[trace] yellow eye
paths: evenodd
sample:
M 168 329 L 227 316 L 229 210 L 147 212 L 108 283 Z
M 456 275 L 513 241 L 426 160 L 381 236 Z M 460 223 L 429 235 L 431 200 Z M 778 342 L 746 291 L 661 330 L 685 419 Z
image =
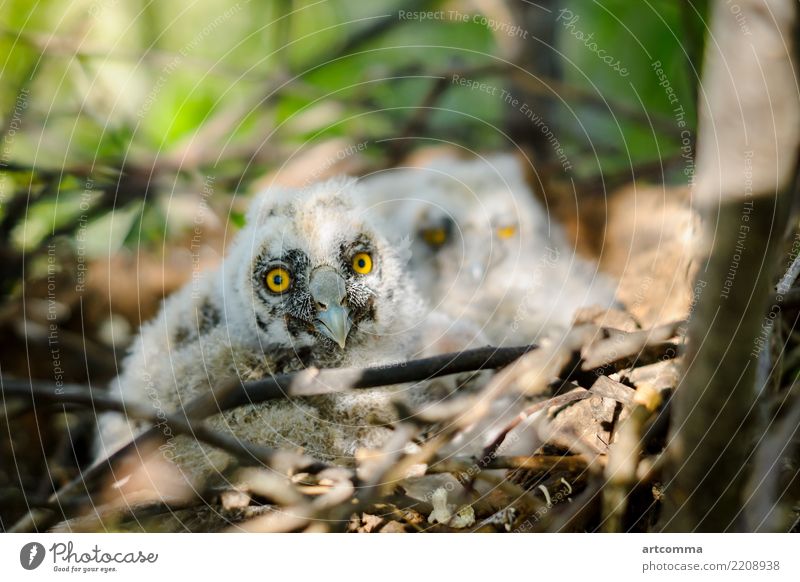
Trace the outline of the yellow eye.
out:
M 422 230 L 422 235 L 424 240 L 428 245 L 436 247 L 443 245 L 446 241 L 447 237 L 446 229 L 438 227 L 440 228 L 430 228 Z
M 369 273 L 372 271 L 373 265 L 371 257 L 369 254 L 362 252 L 357 254 L 353 257 L 352 264 L 352 268 L 356 273 L 364 275 Z
M 504 226 L 506 227 L 501 227 L 496 230 L 497 234 L 500 239 L 508 239 L 512 237 L 516 234 L 517 230 L 516 226 Z
M 266 282 L 268 289 L 274 293 L 281 293 L 287 290 L 291 283 L 291 277 L 287 270 L 279 267 L 278 268 L 274 268 L 269 271 L 266 277 Z

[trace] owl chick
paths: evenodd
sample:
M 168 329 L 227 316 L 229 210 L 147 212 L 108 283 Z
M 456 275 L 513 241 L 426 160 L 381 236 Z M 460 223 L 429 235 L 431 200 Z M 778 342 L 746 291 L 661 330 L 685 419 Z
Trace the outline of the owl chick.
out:
M 494 346 L 538 342 L 544 332 L 557 333 L 569 327 L 577 309 L 588 305 L 611 306 L 614 301 L 614 285 L 594 264 L 577 256 L 569 244 L 561 227 L 551 220 L 526 183 L 520 163 L 511 154 L 497 156 L 464 160 L 452 158 L 437 159 L 425 167 L 391 169 L 362 179 L 363 188 L 370 193 L 373 212 L 390 219 L 397 236 L 408 235 L 412 240 L 411 270 L 433 308 L 442 310 L 457 320 L 467 320 L 479 326 Z
M 255 199 L 248 213 L 247 226 L 237 234 L 221 267 L 191 283 L 166 301 L 159 315 L 143 327 L 114 386 L 123 400 L 150 404 L 169 413 L 232 376 L 248 380 L 310 367 L 364 366 L 405 360 L 430 354 L 421 319 L 428 313 L 406 268 L 402 249 L 390 244 L 383 231 L 365 213 L 353 180 L 335 180 L 316 185 L 305 191 L 269 189 Z M 301 450 L 317 458 L 347 463 L 359 447 L 380 447 L 391 432 L 386 423 L 394 420 L 390 400 L 400 388 L 387 388 L 251 405 L 228 411 L 209 420 L 212 426 L 258 444 Z M 223 469 L 231 459 L 221 452 L 179 436 L 166 444 L 178 466 L 191 481 Z M 104 455 L 132 437 L 138 427 L 110 415 L 102 419 L 97 453 Z

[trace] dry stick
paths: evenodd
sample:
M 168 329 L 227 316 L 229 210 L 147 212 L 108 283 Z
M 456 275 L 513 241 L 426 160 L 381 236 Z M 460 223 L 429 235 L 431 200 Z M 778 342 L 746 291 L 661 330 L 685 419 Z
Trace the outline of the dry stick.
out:
M 355 490 L 351 473 L 347 469 L 340 467 L 330 467 L 319 474 L 320 478 L 324 478 L 334 483 L 325 493 L 309 501 L 304 498 L 299 498 L 290 505 L 231 527 L 229 531 L 260 532 L 289 532 L 304 529 L 309 526 L 312 521 L 329 509 L 343 506 L 348 499 L 352 498 Z
M 146 504 L 134 504 L 123 506 L 96 506 L 91 514 L 73 518 L 65 521 L 60 524 L 59 532 L 66 533 L 97 532 L 107 523 L 113 520 L 132 519 L 138 523 L 143 519 L 154 517 L 162 517 L 165 513 L 173 514 L 179 511 L 190 509 L 196 509 L 202 499 L 192 498 L 185 501 L 158 501 Z
M 513 419 L 509 423 L 490 444 L 485 447 L 481 456 L 481 463 L 486 459 L 493 458 L 509 433 L 521 423 L 535 413 L 547 408 L 557 407 L 590 397 L 594 394 L 609 398 L 612 398 L 624 404 L 629 404 L 629 399 L 625 400 L 619 394 L 615 394 L 601 386 L 597 390 L 598 382 L 589 390 L 580 388 L 534 404 L 528 407 Z M 606 376 L 601 376 L 599 380 L 604 379 L 609 380 Z
M 460 477 L 464 475 L 469 476 L 469 481 L 481 480 L 502 491 L 511 499 L 512 503 L 520 505 L 528 513 L 540 510 L 543 506 L 542 501 L 531 492 L 505 478 L 488 471 L 479 470 L 473 457 L 455 457 L 444 460 L 438 460 L 430 465 L 426 472 L 431 474 L 446 473 L 452 473 L 463 485 L 468 480 Z M 496 466 L 490 466 L 489 469 L 495 469 L 512 468 L 519 465 L 542 466 L 530 457 L 505 457 L 497 459 Z M 462 497 L 456 499 L 456 505 L 461 506 L 467 503 L 467 495 L 471 489 L 464 485 Z M 468 503 L 474 505 L 481 500 L 480 499 Z
M 318 370 L 312 368 L 298 373 L 277 375 L 235 387 L 228 396 L 219 402 L 219 412 L 243 405 L 290 397 L 326 394 L 353 389 L 361 389 L 424 381 L 443 376 L 504 367 L 526 353 L 537 349 L 535 345 L 504 348 L 486 347 L 383 366 L 364 368 L 349 368 Z
M 560 395 L 547 400 L 535 403 L 524 410 L 511 421 L 498 435 L 492 442 L 484 448 L 479 463 L 482 468 L 490 468 L 489 466 L 496 457 L 496 452 L 502 444 L 509 433 L 523 421 L 535 413 L 547 408 L 561 406 L 576 401 L 584 399 L 593 394 L 588 390 L 583 389 L 580 391 L 575 391 Z M 486 458 L 490 461 L 485 462 Z
M 243 444 L 203 426 L 195 426 L 191 422 L 238 406 L 291 397 L 333 393 L 351 388 L 362 389 L 425 380 L 445 375 L 503 367 L 537 346 L 532 345 L 512 348 L 482 348 L 385 366 L 359 369 L 350 368 L 319 370 L 311 368 L 298 373 L 276 375 L 265 379 L 244 384 L 234 381 L 190 401 L 183 409 L 183 416 L 170 415 L 167 419 L 157 419 L 156 423 L 166 424 L 178 431 L 187 430 L 196 437 L 227 450 L 231 447 L 241 451 Z M 156 426 L 147 430 L 106 458 L 96 462 L 80 475 L 50 496 L 50 502 L 57 506 L 65 495 L 82 486 L 88 487 L 106 473 L 112 465 L 125 456 L 162 437 L 162 431 Z M 29 386 L 9 386 L 14 396 L 70 403 L 91 406 L 94 398 L 91 394 L 81 395 L 72 390 L 56 391 L 56 385 L 49 385 L 48 390 L 34 390 Z M 278 451 L 247 444 L 248 451 L 261 456 L 274 465 Z M 15 524 L 14 528 L 31 527 L 30 513 Z M 99 398 L 100 406 L 114 406 L 108 396 Z
M 594 480 L 590 480 L 587 489 L 572 500 L 571 504 L 567 506 L 565 511 L 560 514 L 549 514 L 556 518 L 555 523 L 548 520 L 537 520 L 536 531 L 561 531 L 569 526 L 582 514 L 587 512 L 590 502 L 603 492 L 604 480 L 599 476 L 595 476 Z M 651 482 L 661 478 L 662 473 L 668 463 L 668 454 L 662 453 L 655 456 L 644 459 L 639 463 L 636 474 L 636 479 L 640 482 Z M 588 461 L 588 467 L 601 459 L 597 458 Z M 586 458 L 577 455 L 569 458 L 573 459 Z M 548 523 L 552 523 L 553 527 L 545 527 Z M 525 531 L 531 531 L 529 526 Z
M 534 471 L 553 471 L 558 470 L 570 472 L 577 472 L 585 470 L 590 462 L 582 455 L 561 456 L 557 455 L 534 455 L 532 456 L 496 456 L 486 463 L 482 468 L 490 470 L 499 469 L 522 469 Z M 477 458 L 468 456 L 439 460 L 428 469 L 427 473 L 452 473 L 472 471 L 477 463 Z
M 530 353 L 504 370 L 494 381 L 493 398 L 497 396 L 514 384 L 518 390 L 536 393 L 544 388 L 552 377 L 559 376 L 571 362 L 572 355 L 577 349 L 592 358 L 592 365 L 600 368 L 611 365 L 617 368 L 627 366 L 641 358 L 648 349 L 652 358 L 659 359 L 676 357 L 677 351 L 671 348 L 665 353 L 655 352 L 649 348 L 662 345 L 676 334 L 683 322 L 674 322 L 654 329 L 635 332 L 613 331 L 610 339 L 595 340 L 601 329 L 591 325 L 580 326 L 571 330 L 559 344 Z M 475 415 L 481 416 L 489 410 L 473 404 L 469 409 L 471 414 L 465 414 L 461 426 L 478 421 Z M 482 461 L 493 456 L 512 426 L 484 451 Z M 564 403 L 589 395 L 588 390 L 585 394 L 579 393 L 563 395 Z M 551 405 L 562 397 L 533 405 L 532 410 Z M 482 394 L 474 399 L 479 402 L 491 399 Z M 589 368 L 584 361 L 582 368 Z M 596 466 L 593 461 L 588 467 Z
M 156 416 L 151 408 L 137 404 L 125 404 L 104 394 L 94 395 L 79 387 L 68 385 L 61 387 L 61 392 L 57 393 L 52 385 L 14 380 L 3 380 L 3 393 L 7 396 L 30 398 L 34 403 L 55 401 L 61 404 L 77 404 L 100 411 L 121 412 L 129 418 L 155 423 L 154 427 L 107 458 L 96 462 L 83 474 L 77 477 L 47 499 L 47 510 L 36 507 L 13 525 L 10 531 L 19 532 L 50 527 L 60 519 L 54 510 L 64 508 L 64 496 L 79 485 L 84 483 L 88 488 L 90 479 L 96 479 L 110 469 L 112 462 L 162 436 L 164 427 L 169 427 L 174 433 L 186 435 L 230 453 L 248 463 L 256 462 L 283 472 L 289 467 L 308 472 L 319 472 L 327 466 L 312 458 L 287 451 L 258 445 L 211 429 L 202 423 L 189 421 L 189 416 L 174 415 Z
M 653 329 L 630 333 L 626 332 L 610 331 L 611 337 L 595 341 L 586 341 L 586 335 L 591 333 L 591 327 L 584 331 L 574 330 L 565 338 L 559 356 L 564 357 L 565 353 L 580 346 L 583 359 L 581 367 L 584 371 L 606 367 L 612 364 L 616 367 L 626 367 L 639 360 L 653 358 L 660 359 L 677 357 L 677 351 L 671 347 L 664 353 L 660 354 L 651 348 L 663 345 L 678 334 L 684 322 L 674 322 Z M 510 375 L 515 374 L 524 388 L 528 372 L 523 365 L 515 365 L 507 369 L 506 373 Z M 531 361 L 540 354 L 533 353 L 520 360 L 519 364 L 525 360 Z M 527 383 L 531 382 L 532 378 L 527 378 Z M 593 462 L 586 466 L 594 466 Z M 598 483 L 595 487 L 600 491 Z M 534 370 L 537 364 L 532 364 Z M 593 498 L 594 493 L 588 498 Z
M 580 368 L 587 371 L 632 360 L 639 360 L 647 349 L 664 344 L 678 333 L 684 321 L 677 321 L 648 330 L 633 332 L 613 332 L 612 337 L 591 343 L 582 350 L 583 360 Z M 571 392 L 530 406 L 511 422 L 483 452 L 483 458 L 493 456 L 508 434 L 512 430 L 528 417 L 543 408 L 558 406 L 590 396 L 592 391 Z M 567 352 L 576 346 L 568 340 L 565 344 Z M 660 357 L 675 357 L 677 352 L 672 350 Z
M 610 363 L 620 363 L 625 365 L 627 359 L 632 358 L 636 360 L 644 359 L 651 355 L 657 362 L 662 354 L 658 353 L 648 353 L 648 349 L 668 346 L 664 356 L 676 357 L 678 353 L 670 353 L 669 341 L 677 336 L 685 322 L 680 320 L 655 327 L 651 329 L 632 332 L 611 331 L 609 338 L 596 341 L 585 348 L 582 353 L 583 361 L 581 366 L 583 370 L 588 371 L 606 366 Z
M 288 454 L 288 452 L 243 441 L 211 429 L 202 423 L 190 421 L 188 416 L 174 415 L 159 415 L 150 407 L 135 403 L 126 403 L 105 394 L 95 394 L 87 391 L 84 387 L 73 385 L 64 385 L 57 394 L 51 384 L 18 380 L 2 379 L 2 391 L 6 397 L 20 397 L 30 399 L 36 406 L 41 402 L 55 402 L 59 404 L 75 404 L 98 411 L 123 413 L 129 419 L 145 421 L 158 426 L 169 427 L 174 433 L 188 435 L 200 441 L 221 449 L 249 463 L 255 462 L 270 466 L 275 464 L 276 460 L 287 461 L 290 456 L 307 471 L 309 466 L 314 466 L 320 464 L 309 457 Z M 108 462 L 104 460 L 99 463 Z
M 390 475 L 405 455 L 405 445 L 410 442 L 420 431 L 420 427 L 411 422 L 401 422 L 396 425 L 393 433 L 389 440 L 381 449 L 380 454 L 374 456 L 360 466 L 360 473 L 364 473 L 364 481 L 356 492 L 356 498 L 353 505 L 346 505 L 336 508 L 331 508 L 331 520 L 341 528 L 347 525 L 347 516 L 358 513 L 373 503 L 383 495 L 391 491 L 386 491 L 399 477 L 393 479 Z
M 473 398 L 473 405 L 451 425 L 450 433 L 462 430 L 479 421 L 490 411 L 491 402 L 513 389 L 530 394 L 538 394 L 545 390 L 553 379 L 560 376 L 573 361 L 575 352 L 596 338 L 601 329 L 591 325 L 583 325 L 572 329 L 559 342 L 526 355 L 515 362 L 497 375 L 477 397 Z M 460 479 L 464 485 L 462 503 L 473 488 L 474 479 L 480 479 L 486 481 L 503 490 L 517 502 L 522 502 L 527 514 L 537 511 L 541 508 L 541 502 L 528 491 L 477 467 L 473 460 L 458 473 L 467 475 L 470 479 Z
M 597 333 L 595 326 L 581 326 L 570 331 L 560 344 L 536 351 L 516 360 L 494 378 L 475 396 L 466 398 L 457 405 L 438 405 L 432 415 L 400 414 L 404 417 L 425 420 L 426 415 L 449 421 L 446 428 L 423 445 L 419 452 L 399 458 L 394 452 L 395 464 L 384 463 L 384 470 L 372 479 L 376 483 L 389 483 L 399 480 L 411 464 L 435 463 L 436 452 L 447 443 L 452 435 L 479 421 L 490 411 L 492 402 L 507 392 L 524 377 L 529 391 L 542 391 L 552 378 L 558 376 L 570 362 L 575 350 Z M 470 480 L 480 478 L 507 492 L 511 497 L 524 502 L 526 506 L 536 508 L 539 502 L 527 491 L 507 481 L 485 472 L 479 471 Z M 379 487 L 372 487 L 358 505 L 359 509 L 370 504 L 377 494 Z M 462 467 L 461 473 L 475 467 L 473 462 Z M 471 489 L 471 483 L 465 483 L 464 495 Z
M 183 416 L 172 415 L 155 421 L 171 427 L 176 432 L 187 432 L 196 438 L 240 456 L 244 455 L 273 466 L 284 452 L 245 443 L 190 422 L 242 405 L 289 397 L 331 393 L 348 389 L 361 389 L 424 380 L 451 374 L 504 367 L 537 347 L 532 345 L 514 348 L 482 348 L 387 366 L 361 369 L 306 370 L 298 373 L 278 375 L 245 384 L 233 382 L 189 402 L 183 410 Z M 506 370 L 490 383 L 484 396 L 495 396 L 519 381 L 521 373 L 530 379 L 537 376 L 537 383 L 545 385 L 550 376 L 557 376 L 569 360 L 569 355 L 597 333 L 595 326 L 582 326 L 573 330 L 559 346 L 524 364 L 519 371 Z M 80 475 L 51 496 L 50 503 L 56 507 L 65 495 L 82 485 L 88 487 L 110 469 L 111 465 L 128 454 L 161 437 L 162 433 L 156 426 L 141 434 L 108 457 L 96 462 Z M 96 397 L 71 387 L 56 392 L 55 386 L 38 383 L 35 390 L 30 386 L 7 384 L 14 396 L 90 406 L 97 402 L 97 407 L 120 411 L 118 404 L 108 397 Z M 460 429 L 483 416 L 489 409 L 484 406 L 477 406 L 461 419 L 457 425 Z M 541 366 L 554 358 L 557 364 L 546 374 L 542 374 Z M 31 527 L 31 514 L 16 523 L 15 527 Z M 618 352 L 615 357 L 628 358 L 631 354 Z M 292 456 L 291 462 L 296 463 L 298 457 Z M 325 466 L 318 462 L 316 470 Z M 311 471 L 314 467 L 306 467 L 304 471 Z M 144 418 L 150 413 L 142 410 Z
M 638 469 L 643 443 L 644 425 L 661 404 L 660 393 L 645 383 L 637 389 L 633 399 L 634 404 L 628 416 L 617 431 L 616 440 L 610 445 L 605 473 L 607 483 L 603 489 L 603 529 L 608 532 L 621 532 L 628 496 L 638 480 Z

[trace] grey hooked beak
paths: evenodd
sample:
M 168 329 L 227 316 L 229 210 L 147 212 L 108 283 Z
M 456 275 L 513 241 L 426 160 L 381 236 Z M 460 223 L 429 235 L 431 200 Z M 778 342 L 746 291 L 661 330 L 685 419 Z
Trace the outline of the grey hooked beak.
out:
M 320 267 L 312 273 L 309 283 L 309 290 L 314 301 L 317 312 L 315 323 L 316 329 L 321 333 L 335 342 L 343 349 L 349 332 L 352 326 L 349 317 L 349 309 L 345 306 L 346 294 L 346 286 L 345 281 L 332 267 Z

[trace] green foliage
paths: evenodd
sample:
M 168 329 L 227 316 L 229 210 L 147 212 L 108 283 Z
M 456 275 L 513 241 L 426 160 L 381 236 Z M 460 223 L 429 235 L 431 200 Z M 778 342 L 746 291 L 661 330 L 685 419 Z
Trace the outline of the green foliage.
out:
M 75 206 L 88 179 L 113 192 L 129 174 L 121 169 L 138 168 L 140 194 L 124 191 L 106 210 L 125 210 L 115 234 L 136 244 L 164 237 L 165 216 L 141 204 L 144 194 L 157 197 L 164 182 L 186 191 L 196 187 L 197 175 L 216 175 L 219 184 L 242 192 L 251 180 L 280 165 L 298 146 L 338 136 L 374 144 L 364 155 L 379 164 L 388 140 L 406 129 L 433 140 L 452 141 L 477 150 L 505 149 L 509 107 L 496 95 L 447 82 L 442 88 L 438 77 L 502 63 L 504 36 L 474 19 L 398 19 L 398 9 L 455 10 L 471 16 L 476 9 L 471 3 L 379 0 L 371 3 L 233 0 L 184 3 L 129 0 L 81 0 L 75 3 L 8 1 L 0 14 L 0 54 L 4 61 L 0 91 L 0 127 L 5 131 L 1 162 L 19 168 L 2 172 L 0 183 L 0 221 L 6 214 L 7 201 L 19 196 L 32 198 L 9 240 L 18 248 L 31 249 L 81 216 Z M 560 105 L 548 123 L 575 163 L 576 176 L 583 179 L 680 154 L 680 131 L 676 131 L 675 102 L 671 103 L 652 63 L 659 61 L 693 134 L 696 117 L 694 103 L 704 30 L 705 1 L 688 4 L 661 0 L 650 3 L 609 0 L 603 3 L 565 2 L 563 6 L 580 18 L 570 27 L 563 18 L 555 22 L 562 82 L 585 95 Z M 591 36 L 595 45 L 624 65 L 627 75 L 616 74 L 575 31 Z M 422 128 L 409 125 L 430 92 L 440 89 Z M 509 86 L 509 74 L 475 72 L 476 79 L 499 89 Z M 523 50 L 547 50 L 528 37 Z M 90 222 L 105 220 L 100 211 L 90 217 Z
M 597 115 L 598 108 L 581 106 L 563 114 L 565 125 L 572 125 L 577 138 L 571 145 L 585 151 L 593 144 L 602 148 L 598 159 L 584 158 L 583 172 L 598 173 L 628 168 L 633 164 L 679 156 L 681 143 L 678 119 L 682 111 L 688 128 L 693 135 L 696 122 L 695 92 L 699 79 L 702 38 L 695 38 L 703 26 L 705 7 L 696 2 L 696 9 L 684 2 L 631 2 L 623 0 L 611 0 L 601 3 L 567 2 L 565 15 L 559 21 L 559 43 L 565 53 L 564 76 L 571 83 L 594 93 L 608 103 L 605 115 Z M 614 103 L 622 103 L 643 113 L 646 121 L 629 119 L 616 110 Z M 622 74 L 602 60 L 600 56 L 613 57 L 613 63 L 619 62 L 628 74 Z M 656 66 L 664 71 L 665 78 L 658 77 Z M 666 85 L 675 95 L 671 103 Z M 648 125 L 652 120 L 656 129 Z

